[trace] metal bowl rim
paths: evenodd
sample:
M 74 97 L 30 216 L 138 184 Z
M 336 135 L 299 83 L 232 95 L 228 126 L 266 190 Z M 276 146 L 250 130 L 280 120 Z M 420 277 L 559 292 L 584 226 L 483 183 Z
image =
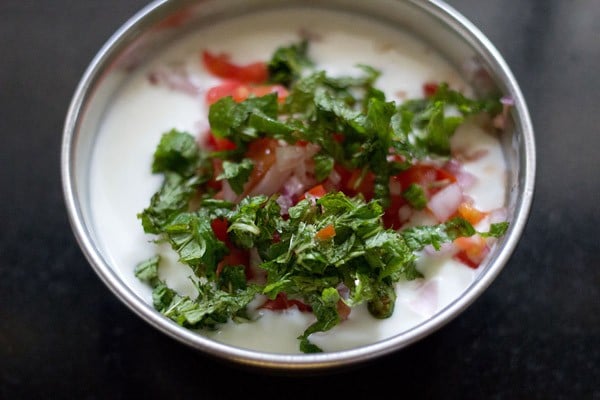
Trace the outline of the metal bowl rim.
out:
M 494 71 L 510 91 L 515 103 L 515 108 L 521 127 L 525 154 L 520 157 L 524 162 L 522 187 L 515 215 L 508 233 L 508 237 L 493 264 L 463 295 L 430 319 L 403 333 L 377 343 L 342 351 L 313 354 L 283 354 L 269 353 L 239 348 L 217 342 L 188 330 L 165 318 L 137 296 L 105 261 L 91 238 L 89 229 L 84 223 L 80 201 L 76 196 L 74 163 L 75 148 L 82 111 L 91 89 L 115 47 L 143 24 L 148 15 L 155 13 L 171 1 L 157 0 L 148 5 L 135 14 L 114 33 L 94 57 L 80 80 L 68 110 L 64 126 L 61 153 L 61 174 L 63 185 L 63 193 L 70 223 L 78 243 L 86 258 L 100 278 L 119 299 L 144 320 L 167 335 L 209 355 L 243 365 L 275 370 L 323 370 L 365 362 L 401 349 L 433 333 L 461 313 L 490 285 L 506 264 L 517 245 L 527 221 L 534 195 L 536 155 L 533 129 L 526 103 L 518 84 L 510 69 L 499 52 L 484 34 L 463 15 L 441 0 L 407 0 L 414 6 L 436 17 L 460 32 L 463 39 L 468 41 L 491 60 Z

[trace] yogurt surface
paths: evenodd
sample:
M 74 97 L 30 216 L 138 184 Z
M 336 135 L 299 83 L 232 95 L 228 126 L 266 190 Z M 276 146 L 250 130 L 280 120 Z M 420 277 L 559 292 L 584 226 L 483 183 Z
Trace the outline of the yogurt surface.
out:
M 175 128 L 199 136 L 208 129 L 207 108 L 204 99 L 205 91 L 219 82 L 203 68 L 200 58 L 202 50 L 230 53 L 232 61 L 240 64 L 268 60 L 276 48 L 298 41 L 300 31 L 311 36 L 310 55 L 320 69 L 326 69 L 330 75 L 356 75 L 356 64 L 367 64 L 382 72 L 376 86 L 385 92 L 387 99 L 399 101 L 422 96 L 423 82 L 444 81 L 454 88 L 469 93 L 469 87 L 454 68 L 425 44 L 394 28 L 357 16 L 316 10 L 292 10 L 267 12 L 230 19 L 198 30 L 174 43 L 152 61 L 131 72 L 107 109 L 100 127 L 91 162 L 89 191 L 96 233 L 106 257 L 124 282 L 147 303 L 152 304 L 151 289 L 133 275 L 136 264 L 156 254 L 157 248 L 150 235 L 145 234 L 136 215 L 145 208 L 161 183 L 161 177 L 151 174 L 152 155 L 163 133 Z M 313 334 L 310 339 L 325 351 L 337 351 L 377 342 L 407 330 L 431 317 L 461 295 L 479 272 L 448 256 L 424 254 L 417 266 L 426 278 L 398 283 L 395 311 L 389 319 L 379 320 L 372 317 L 365 306 L 354 307 L 348 319 L 328 332 Z M 482 212 L 502 209 L 506 199 L 505 164 L 499 141 L 474 120 L 460 127 L 452 139 L 453 145 L 481 155 L 464 161 L 464 169 L 477 178 L 466 192 Z M 221 342 L 244 348 L 277 353 L 300 354 L 297 337 L 315 320 L 312 314 L 289 309 L 276 312 L 261 309 L 255 322 L 241 324 L 227 323 L 216 331 L 203 331 L 199 333 Z M 195 295 L 195 289 L 190 280 L 191 270 L 177 262 L 177 255 L 165 246 L 158 249 L 165 262 L 161 263 L 161 274 L 169 286 L 183 295 Z M 184 74 L 197 90 L 184 91 L 150 83 L 148 77 L 156 71 L 165 70 Z

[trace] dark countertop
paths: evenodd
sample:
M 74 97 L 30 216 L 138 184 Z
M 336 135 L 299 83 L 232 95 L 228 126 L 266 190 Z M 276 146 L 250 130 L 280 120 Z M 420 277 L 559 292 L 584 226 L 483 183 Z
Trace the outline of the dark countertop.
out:
M 69 1 L 1 0 L 0 5 L 0 174 L 2 227 L 0 237 L 0 399 L 57 398 L 177 398 L 303 398 L 331 396 L 338 398 L 381 398 L 391 392 L 390 398 L 499 399 L 600 399 L 600 189 L 600 118 L 597 107 L 600 102 L 600 1 L 527 0 L 522 2 L 463 0 L 447 1 L 473 21 L 491 40 L 509 63 L 527 100 L 536 132 L 538 164 L 535 198 L 529 222 L 516 252 L 489 290 L 455 320 L 422 341 L 359 369 L 313 377 L 265 376 L 215 361 L 156 331 L 116 299 L 89 266 L 71 233 L 64 206 L 60 177 L 60 145 L 64 118 L 75 87 L 92 57 L 113 32 L 147 2 L 140 0 Z

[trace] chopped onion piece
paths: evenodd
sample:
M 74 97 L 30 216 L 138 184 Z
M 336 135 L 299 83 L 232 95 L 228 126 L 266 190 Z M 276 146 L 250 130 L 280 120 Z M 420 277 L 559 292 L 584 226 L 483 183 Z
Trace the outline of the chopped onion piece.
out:
M 230 201 L 231 202 L 236 201 L 237 197 L 236 193 L 233 191 L 227 180 L 223 180 L 222 183 L 222 189 L 219 193 L 221 198 L 226 201 Z
M 500 100 L 500 102 L 504 105 L 510 106 L 514 106 L 515 104 L 515 103 L 514 99 L 510 96 L 503 96 Z
M 297 195 L 306 191 L 306 186 L 296 175 L 292 175 L 287 181 L 284 185 L 283 190 L 283 194 L 288 196 L 292 196 Z
M 287 214 L 289 209 L 294 203 L 292 197 L 289 195 L 281 195 L 277 198 L 276 202 L 280 207 L 280 214 L 283 215 Z
M 330 183 L 337 186 L 341 181 L 341 177 L 339 173 L 334 169 L 333 168 L 331 172 L 329 175 L 328 179 Z
M 458 251 L 457 247 L 452 243 L 442 243 L 439 250 L 437 250 L 431 245 L 426 245 L 424 248 L 424 252 L 429 255 L 433 257 L 438 257 L 451 256 L 457 253 Z
M 200 86 L 193 82 L 193 80 L 183 66 L 179 66 L 159 67 L 149 72 L 148 79 L 151 84 L 158 85 L 162 85 L 172 90 L 181 92 L 193 96 L 198 95 L 201 91 Z
M 460 186 L 463 191 L 470 188 L 476 183 L 477 179 L 474 175 L 469 172 L 465 171 L 462 163 L 458 159 L 453 158 L 447 162 L 444 166 L 445 169 L 456 177 L 457 182 Z
M 460 189 L 464 190 L 468 189 L 474 186 L 477 181 L 477 180 L 476 176 L 470 173 L 465 171 L 461 171 L 461 172 L 455 175 L 458 185 L 462 188 Z
M 449 217 L 455 213 L 463 198 L 462 191 L 457 183 L 455 183 L 447 186 L 432 196 L 427 205 L 429 209 L 434 215 L 438 221 L 445 222 Z
M 438 307 L 439 291 L 437 280 L 431 280 L 423 285 L 419 290 L 415 298 L 410 301 L 409 305 L 412 310 L 426 317 L 428 317 L 434 314 Z
M 498 223 L 507 221 L 508 217 L 507 216 L 508 213 L 506 207 L 500 207 L 502 208 L 495 209 L 490 212 L 490 223 Z

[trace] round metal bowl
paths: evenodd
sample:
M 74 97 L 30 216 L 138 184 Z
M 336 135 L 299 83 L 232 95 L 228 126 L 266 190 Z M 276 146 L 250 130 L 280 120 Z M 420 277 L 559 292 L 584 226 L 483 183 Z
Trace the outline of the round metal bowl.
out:
M 83 252 L 98 275 L 117 297 L 139 316 L 156 328 L 175 339 L 216 358 L 244 366 L 260 367 L 272 371 L 317 371 L 360 364 L 403 348 L 437 330 L 460 313 L 481 295 L 507 263 L 520 238 L 527 220 L 533 196 L 535 176 L 535 149 L 534 134 L 525 100 L 508 66 L 490 41 L 468 20 L 442 1 L 402 0 L 330 0 L 294 0 L 283 2 L 279 0 L 163 0 L 153 2 L 136 14 L 117 31 L 100 50 L 85 72 L 73 97 L 65 123 L 62 150 L 62 174 L 64 195 L 73 231 Z M 385 340 L 358 348 L 330 353 L 291 355 L 252 351 L 223 344 L 181 327 L 163 316 L 133 291 L 115 271 L 115 267 L 97 243 L 96 227 L 91 216 L 89 188 L 89 162 L 102 115 L 125 76 L 118 71 L 145 61 L 179 35 L 215 21 L 259 10 L 290 6 L 339 10 L 375 19 L 409 33 L 424 41 L 464 73 L 464 78 L 477 90 L 487 90 L 491 86 L 514 100 L 502 138 L 502 143 L 508 167 L 508 186 L 506 202 L 510 224 L 507 234 L 497 243 L 478 276 L 460 297 L 429 319 L 407 331 Z M 463 67 L 475 63 L 477 73 Z

